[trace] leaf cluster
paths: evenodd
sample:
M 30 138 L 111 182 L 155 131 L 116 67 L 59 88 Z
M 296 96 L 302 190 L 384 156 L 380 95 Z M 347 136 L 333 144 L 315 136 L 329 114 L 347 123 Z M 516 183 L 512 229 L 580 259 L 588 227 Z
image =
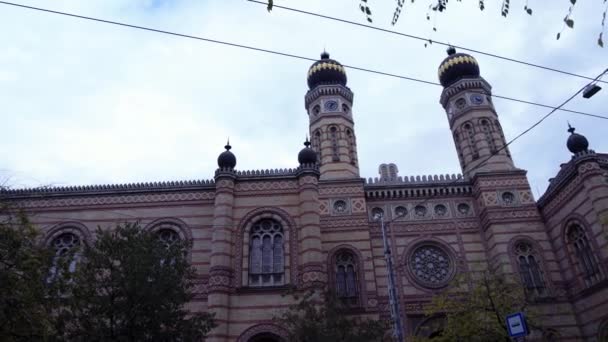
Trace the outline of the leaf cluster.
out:
M 505 320 L 507 315 L 521 311 L 525 312 L 529 320 L 534 321 L 535 313 L 529 308 L 524 290 L 520 283 L 508 277 L 487 271 L 469 285 L 463 278 L 457 278 L 446 291 L 435 297 L 425 311 L 425 315 L 431 317 L 444 316 L 444 327 L 440 336 L 434 337 L 432 341 L 509 341 Z M 470 290 L 463 291 L 466 287 Z
M 348 308 L 330 292 L 321 292 L 317 290 L 312 290 L 300 295 L 292 293 L 297 302 L 279 316 L 275 317 L 275 321 L 285 328 L 289 337 L 288 341 L 299 342 L 363 342 L 386 341 L 384 337 L 389 327 L 386 321 L 357 317 L 347 314 Z

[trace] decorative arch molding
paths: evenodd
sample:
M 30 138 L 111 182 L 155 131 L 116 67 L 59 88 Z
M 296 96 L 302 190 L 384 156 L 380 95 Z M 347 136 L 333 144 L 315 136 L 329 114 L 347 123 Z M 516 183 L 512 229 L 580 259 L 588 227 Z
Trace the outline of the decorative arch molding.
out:
M 286 331 L 280 326 L 270 322 L 265 322 L 250 327 L 247 329 L 238 337 L 237 342 L 249 342 L 256 341 L 253 339 L 259 335 L 268 335 L 276 338 L 281 342 L 288 342 L 288 335 Z
M 160 218 L 153 221 L 146 225 L 143 230 L 145 230 L 153 232 L 163 228 L 174 229 L 179 235 L 182 240 L 192 241 L 192 234 L 191 230 L 185 222 L 177 218 L 168 217 L 166 218 Z
M 357 269 L 356 269 L 358 278 L 357 280 L 358 288 L 359 306 L 364 308 L 367 304 L 367 295 L 365 279 L 364 263 L 365 259 L 359 250 L 350 244 L 341 244 L 334 247 L 328 252 L 327 265 L 327 270 L 329 278 L 329 286 L 331 291 L 335 293 L 336 276 L 335 267 L 337 254 L 343 251 L 347 251 L 353 253 L 357 259 Z
M 406 275 L 410 284 L 422 290 L 432 292 L 436 292 L 440 291 L 448 285 L 450 281 L 454 278 L 456 274 L 463 271 L 462 259 L 459 253 L 447 243 L 439 238 L 427 236 L 423 236 L 415 239 L 410 242 L 404 252 L 401 256 L 400 259 L 405 270 Z M 447 255 L 452 265 L 450 272 L 447 277 L 447 280 L 438 286 L 427 286 L 419 282 L 416 278 L 411 269 L 410 260 L 409 260 L 413 253 L 420 247 L 425 245 L 434 246 L 444 251 Z
M 289 258 L 289 269 L 285 270 L 285 277 L 286 283 L 297 286 L 298 284 L 297 263 L 298 253 L 298 241 L 296 224 L 292 217 L 283 209 L 276 207 L 262 207 L 250 211 L 239 221 L 236 240 L 234 257 L 235 283 L 236 287 L 243 287 L 247 286 L 247 275 L 244 276 L 243 265 L 248 265 L 249 256 L 250 232 L 253 224 L 262 219 L 273 219 L 280 223 L 285 233 L 284 236 L 285 258 Z
M 54 239 L 62 234 L 67 233 L 71 233 L 77 235 L 84 244 L 89 245 L 93 242 L 93 238 L 91 233 L 87 227 L 83 224 L 79 222 L 75 221 L 65 221 L 57 224 L 47 229 L 43 229 L 44 232 L 43 245 L 48 246 Z
M 538 258 L 537 262 L 539 263 L 541 269 L 540 270 L 543 277 L 544 284 L 549 293 L 553 293 L 554 288 L 548 271 L 548 266 L 546 261 L 544 255 L 545 250 L 541 246 L 536 240 L 529 236 L 523 235 L 517 235 L 512 237 L 508 244 L 508 254 L 512 265 L 514 270 L 516 270 L 520 274 L 519 262 L 517 260 L 517 256 L 516 245 L 521 242 L 527 243 L 531 245 L 534 252 L 532 254 L 536 255 Z

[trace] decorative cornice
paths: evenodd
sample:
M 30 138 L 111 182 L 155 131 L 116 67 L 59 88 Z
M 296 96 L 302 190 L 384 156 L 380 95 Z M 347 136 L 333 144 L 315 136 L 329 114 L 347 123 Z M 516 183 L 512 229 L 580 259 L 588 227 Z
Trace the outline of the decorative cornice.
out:
M 346 98 L 349 102 L 353 103 L 353 93 L 348 87 L 340 85 L 324 85 L 322 86 L 318 86 L 311 90 L 309 90 L 305 96 L 305 109 L 309 110 L 308 109 L 311 103 L 315 101 L 318 97 L 328 95 L 338 95 Z
M 539 207 L 544 207 L 566 187 L 572 180 L 576 178 L 579 173 L 578 166 L 584 162 L 593 161 L 598 163 L 600 167 L 608 168 L 608 155 L 604 154 L 596 154 L 593 150 L 583 151 L 572 156 L 571 160 L 566 163 L 562 164 L 560 169 L 557 175 L 549 180 L 550 184 L 544 194 L 537 201 Z
M 377 178 L 379 177 L 365 179 L 365 186 L 376 185 L 381 185 L 422 184 L 432 184 L 449 182 L 458 183 L 466 183 L 469 181 L 460 174 L 438 174 L 440 175 L 435 174 L 435 175 L 421 175 L 405 177 L 400 176 L 395 178 Z
M 111 194 L 137 192 L 188 190 L 210 190 L 214 188 L 215 184 L 214 180 L 191 180 L 187 181 L 177 181 L 163 182 L 141 183 L 115 184 L 95 185 L 55 187 L 26 188 L 22 189 L 12 189 L 0 188 L 0 195 L 7 195 L 10 197 L 30 197 L 34 196 L 38 197 L 43 196 L 45 197 L 55 195 L 78 194 Z

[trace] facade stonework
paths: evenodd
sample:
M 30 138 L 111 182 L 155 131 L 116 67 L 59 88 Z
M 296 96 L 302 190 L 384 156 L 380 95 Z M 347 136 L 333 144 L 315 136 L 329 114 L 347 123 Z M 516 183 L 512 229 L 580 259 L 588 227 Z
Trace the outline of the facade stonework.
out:
M 353 308 L 348 314 L 380 318 L 389 318 L 387 269 L 378 214 L 388 223 L 388 239 L 392 249 L 398 296 L 407 335 L 427 336 L 441 328 L 441 320 L 424 318 L 424 309 L 434 295 L 446 287 L 455 276 L 488 270 L 514 275 L 534 296 L 545 331 L 534 336 L 556 336 L 561 341 L 599 341 L 608 334 L 608 156 L 586 148 L 577 151 L 561 168 L 542 198 L 534 200 L 525 172 L 514 165 L 492 101 L 490 84 L 480 76 L 474 57 L 460 58 L 470 65 L 456 72 L 449 56 L 440 67 L 440 79 L 444 88 L 439 101 L 446 111 L 463 174 L 401 177 L 395 164 L 381 164 L 378 178 L 360 178 L 353 109 L 354 94 L 346 85 L 345 69 L 326 54 L 309 70 L 305 106 L 309 121 L 310 142 L 298 157 L 301 165 L 292 169 L 253 171 L 235 170 L 236 160 L 228 145 L 218 160 L 219 167 L 213 180 L 182 182 L 33 189 L 1 190 L 2 200 L 9 200 L 26 210 L 43 234 L 45 245 L 61 244 L 67 236 L 87 245 L 93 242 L 95 228 L 110 229 L 120 222 L 137 221 L 147 230 L 176 232 L 173 238 L 188 239 L 194 243 L 189 258 L 200 276 L 191 309 L 215 312 L 218 325 L 210 334 L 208 341 L 286 341 L 286 332 L 272 320 L 294 302 L 289 296 L 282 296 L 288 289 L 329 288 Z

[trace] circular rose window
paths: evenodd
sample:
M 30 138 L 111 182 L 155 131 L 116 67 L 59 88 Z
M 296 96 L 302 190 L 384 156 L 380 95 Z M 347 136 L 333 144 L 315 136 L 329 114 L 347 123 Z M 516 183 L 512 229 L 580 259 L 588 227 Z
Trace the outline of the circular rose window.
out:
M 441 287 L 447 285 L 454 275 L 454 265 L 453 260 L 448 253 L 442 248 L 434 244 L 425 244 L 414 248 L 409 257 L 409 269 L 415 281 L 424 287 L 435 288 Z

